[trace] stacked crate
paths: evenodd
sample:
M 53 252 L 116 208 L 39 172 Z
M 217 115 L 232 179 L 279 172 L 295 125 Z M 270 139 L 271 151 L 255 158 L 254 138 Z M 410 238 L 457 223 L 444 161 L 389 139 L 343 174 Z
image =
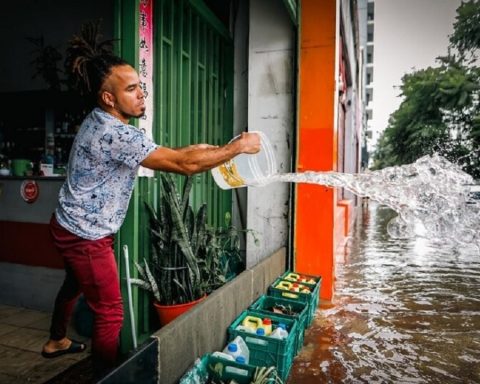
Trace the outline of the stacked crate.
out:
M 279 378 L 285 382 L 288 377 L 294 358 L 299 352 L 303 345 L 305 329 L 312 323 L 319 300 L 319 293 L 321 285 L 321 277 L 302 274 L 290 271 L 286 271 L 271 284 L 266 294 L 257 299 L 249 308 L 241 313 L 228 328 L 228 341 L 230 342 L 238 336 L 242 337 L 248 348 L 250 355 L 248 364 L 243 364 L 207 354 L 197 361 L 196 365 L 182 377 L 180 384 L 191 384 L 201 382 L 197 379 L 203 376 L 227 382 L 233 380 L 240 384 L 246 384 L 252 382 L 255 375 L 262 371 L 268 373 L 268 383 L 277 383 Z M 281 323 L 285 325 L 289 335 L 283 339 L 274 338 L 268 335 L 257 334 L 241 326 L 248 316 L 255 318 L 271 318 L 273 330 Z M 270 367 L 275 367 L 276 372 L 272 371 Z

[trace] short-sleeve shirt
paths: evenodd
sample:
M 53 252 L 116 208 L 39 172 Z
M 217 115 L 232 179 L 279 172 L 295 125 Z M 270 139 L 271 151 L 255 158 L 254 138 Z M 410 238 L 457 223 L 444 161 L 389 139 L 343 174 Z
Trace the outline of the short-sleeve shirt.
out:
M 66 179 L 59 193 L 59 201 L 55 214 L 60 225 L 72 233 L 80 237 L 91 240 L 99 239 L 117 232 L 124 220 L 134 185 L 136 174 L 141 162 L 159 146 L 136 127 L 124 123 L 112 115 L 96 107 L 84 120 L 74 140 L 70 154 Z

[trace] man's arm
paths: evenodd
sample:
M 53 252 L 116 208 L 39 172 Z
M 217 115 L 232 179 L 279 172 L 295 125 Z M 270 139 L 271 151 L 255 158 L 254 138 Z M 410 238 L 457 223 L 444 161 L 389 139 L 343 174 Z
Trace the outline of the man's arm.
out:
M 241 153 L 255 154 L 260 150 L 260 139 L 258 135 L 254 133 L 243 133 L 238 139 L 226 145 L 218 147 L 205 144 L 194 145 L 178 149 L 174 149 L 166 147 L 160 147 L 151 153 L 142 161 L 141 165 L 147 168 L 186 175 L 190 175 L 211 169 L 219 165 Z

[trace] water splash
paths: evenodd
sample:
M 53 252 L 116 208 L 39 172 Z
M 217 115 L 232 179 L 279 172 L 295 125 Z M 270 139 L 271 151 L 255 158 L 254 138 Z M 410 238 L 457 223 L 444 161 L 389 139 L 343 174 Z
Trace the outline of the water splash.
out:
M 439 155 L 423 156 L 412 164 L 386 168 L 381 170 L 356 174 L 352 174 L 333 172 L 312 172 L 280 174 L 275 175 L 265 180 L 267 182 L 287 182 L 317 184 L 332 187 L 341 187 L 361 197 L 368 197 L 395 210 L 399 214 L 388 223 L 387 230 L 392 238 L 406 238 L 414 235 L 421 236 L 441 242 L 451 242 L 463 244 L 473 244 L 480 248 L 480 202 L 471 198 L 470 193 L 470 185 L 474 184 L 473 178 L 458 167 Z

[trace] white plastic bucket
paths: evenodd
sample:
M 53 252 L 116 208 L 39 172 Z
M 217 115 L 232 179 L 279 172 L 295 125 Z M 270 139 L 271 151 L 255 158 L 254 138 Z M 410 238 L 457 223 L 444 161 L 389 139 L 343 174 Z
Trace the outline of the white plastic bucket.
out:
M 229 189 L 248 186 L 261 186 L 268 183 L 267 178 L 277 173 L 275 156 L 270 142 L 264 133 L 257 131 L 252 131 L 252 133 L 257 133 L 260 137 L 261 150 L 255 154 L 241 154 L 219 166 L 211 170 L 212 175 L 217 185 L 223 189 Z M 232 142 L 240 136 L 238 136 L 231 140 Z

